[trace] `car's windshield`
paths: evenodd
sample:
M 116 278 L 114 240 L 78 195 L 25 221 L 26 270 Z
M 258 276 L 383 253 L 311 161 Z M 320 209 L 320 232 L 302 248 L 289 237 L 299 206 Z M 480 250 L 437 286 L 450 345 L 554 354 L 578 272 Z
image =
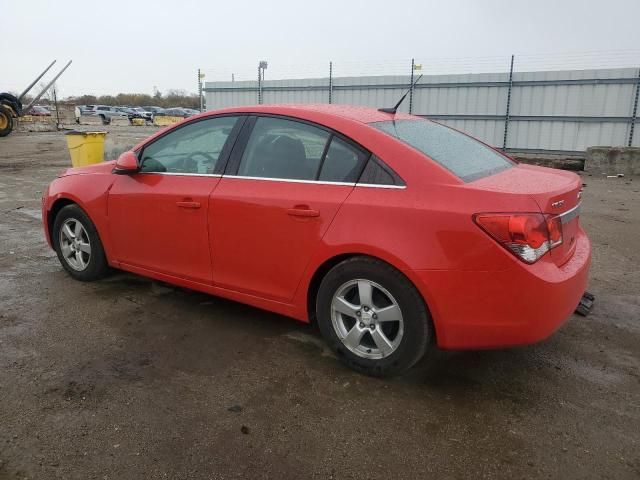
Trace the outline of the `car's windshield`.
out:
M 465 182 L 469 182 L 498 172 L 511 167 L 515 164 L 491 148 L 472 138 L 448 127 L 430 121 L 417 119 L 415 120 L 402 120 L 378 122 L 371 123 L 370 125 L 404 142 L 426 155 L 453 173 Z

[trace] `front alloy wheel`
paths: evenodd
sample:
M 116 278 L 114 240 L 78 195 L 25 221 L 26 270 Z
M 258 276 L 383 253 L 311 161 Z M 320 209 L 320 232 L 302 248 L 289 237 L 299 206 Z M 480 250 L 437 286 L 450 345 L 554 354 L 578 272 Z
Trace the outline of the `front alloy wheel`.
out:
M 57 214 L 54 220 L 51 236 L 58 258 L 63 267 L 73 278 L 83 281 L 91 281 L 103 277 L 109 270 L 103 247 L 95 226 L 84 210 L 74 203 L 62 208 Z
M 69 218 L 64 221 L 60 230 L 60 234 L 59 242 L 62 255 L 64 259 L 70 267 L 77 271 L 82 271 L 86 269 L 90 262 L 91 258 L 91 245 L 88 233 L 80 221 L 75 218 Z

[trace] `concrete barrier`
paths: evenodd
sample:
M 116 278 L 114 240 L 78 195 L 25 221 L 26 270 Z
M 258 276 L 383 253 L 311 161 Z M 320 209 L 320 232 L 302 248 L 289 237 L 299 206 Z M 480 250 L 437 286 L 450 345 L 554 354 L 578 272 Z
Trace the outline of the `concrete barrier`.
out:
M 80 124 L 85 125 L 102 125 L 102 121 L 101 117 L 92 115 L 82 115 L 80 118 Z
M 19 131 L 37 132 L 50 131 L 57 131 L 57 121 L 55 117 L 51 116 L 36 116 L 26 115 L 13 120 L 16 122 L 16 130 Z
M 611 147 L 597 146 L 587 148 L 585 163 L 585 172 L 614 175 L 618 174 L 633 175 L 640 175 L 640 148 L 636 147 Z
M 131 120 L 131 124 L 135 126 L 143 126 L 146 124 L 146 120 L 142 118 L 132 118 Z
M 182 117 L 166 116 L 155 116 L 154 119 L 154 125 L 159 126 L 165 126 L 174 124 L 184 120 Z
M 119 117 L 112 117 L 110 123 L 110 125 L 115 126 L 129 126 L 130 124 L 128 117 L 121 117 L 117 116 Z

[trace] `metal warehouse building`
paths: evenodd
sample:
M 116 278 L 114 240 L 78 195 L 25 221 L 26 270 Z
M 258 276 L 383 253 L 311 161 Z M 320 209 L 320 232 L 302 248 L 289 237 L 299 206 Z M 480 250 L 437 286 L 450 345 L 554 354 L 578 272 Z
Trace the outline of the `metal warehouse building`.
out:
M 422 115 L 464 131 L 490 144 L 516 151 L 559 153 L 578 153 L 591 146 L 640 146 L 640 132 L 633 128 L 637 115 L 640 72 L 634 68 L 585 70 L 517 72 L 510 78 L 510 73 L 494 73 L 423 76 L 402 106 L 401 111 Z M 393 106 L 410 85 L 410 76 L 363 76 L 359 77 L 315 78 L 288 80 L 267 80 L 258 85 L 258 81 L 206 82 L 205 90 L 207 109 L 214 109 L 259 103 L 259 94 L 263 103 L 328 103 L 361 105 L 374 107 Z

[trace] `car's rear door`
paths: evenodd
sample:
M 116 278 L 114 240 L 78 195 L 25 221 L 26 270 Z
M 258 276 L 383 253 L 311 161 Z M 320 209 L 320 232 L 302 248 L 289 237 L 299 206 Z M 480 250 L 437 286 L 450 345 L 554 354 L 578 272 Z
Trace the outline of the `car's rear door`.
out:
M 244 118 L 236 116 L 222 116 L 196 120 L 186 124 L 154 140 L 139 152 L 141 172 L 131 175 L 120 175 L 109 192 L 108 209 L 110 232 L 116 260 L 123 264 L 208 284 L 212 282 L 208 222 L 209 196 L 220 180 L 225 163 Z
M 292 298 L 312 253 L 319 243 L 338 210 L 353 188 L 368 156 L 368 153 L 330 131 L 321 127 L 287 118 L 271 116 L 256 116 L 249 119 L 239 137 L 224 175 L 211 196 L 209 214 L 210 235 L 213 261 L 213 278 L 216 286 L 280 301 L 288 301 Z

